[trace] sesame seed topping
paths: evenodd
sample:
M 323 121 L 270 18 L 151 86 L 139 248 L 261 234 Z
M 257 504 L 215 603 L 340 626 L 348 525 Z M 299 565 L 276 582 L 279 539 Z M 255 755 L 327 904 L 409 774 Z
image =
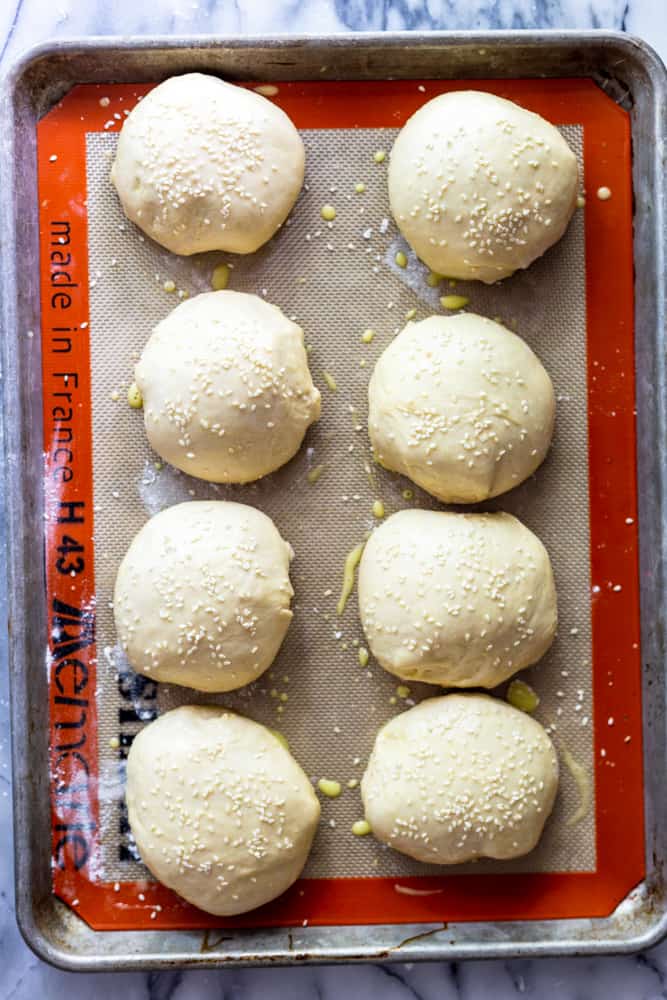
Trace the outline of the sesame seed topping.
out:
M 362 784 L 362 797 L 366 816 L 377 839 L 419 860 L 440 863 L 450 863 L 482 857 L 513 857 L 530 850 L 554 802 L 558 772 L 555 751 L 543 728 L 530 717 L 497 700 L 481 695 L 451 695 L 428 699 L 394 718 L 379 732 Z

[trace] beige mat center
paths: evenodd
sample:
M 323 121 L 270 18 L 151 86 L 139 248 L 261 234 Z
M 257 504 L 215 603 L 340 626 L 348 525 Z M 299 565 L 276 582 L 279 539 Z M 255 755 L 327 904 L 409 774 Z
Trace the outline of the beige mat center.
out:
M 87 136 L 87 156 L 93 410 L 101 820 L 103 833 L 102 876 L 110 881 L 144 878 L 147 871 L 135 860 L 123 813 L 122 754 L 141 724 L 132 714 L 214 699 L 282 731 L 308 776 L 346 782 L 361 777 L 377 729 L 395 714 L 436 689 L 413 684 L 408 700 L 396 696 L 397 681 L 371 661 L 367 669 L 359 667 L 355 643 L 363 643 L 354 594 L 341 620 L 335 614 L 345 556 L 373 528 L 372 501 L 381 498 L 388 513 L 406 506 L 439 507 L 416 487 L 414 501 L 405 501 L 400 492 L 412 484 L 370 465 L 366 394 L 373 363 L 415 307 L 418 320 L 440 310 L 438 298 L 450 288 L 428 289 L 425 270 L 399 236 L 389 213 L 385 164 L 374 163 L 374 151 L 391 147 L 395 130 L 306 130 L 307 182 L 289 224 L 262 251 L 248 257 L 213 254 L 179 259 L 153 244 L 125 220 L 108 176 L 117 136 L 93 132 Z M 146 441 L 141 411 L 130 410 L 125 398 L 135 362 L 153 328 L 179 301 L 163 288 L 166 281 L 191 294 L 209 290 L 213 267 L 224 260 L 233 265 L 229 288 L 263 295 L 303 325 L 312 372 L 323 397 L 322 416 L 297 457 L 279 472 L 251 487 L 219 487 L 191 479 L 167 466 L 158 470 Z M 129 678 L 118 653 L 110 603 L 117 568 L 131 540 L 150 515 L 169 505 L 193 498 L 226 498 L 253 504 L 271 516 L 297 553 L 292 568 L 295 616 L 282 649 L 270 672 L 249 688 L 217 698 Z M 564 239 L 529 271 L 493 288 L 459 281 L 455 292 L 470 296 L 469 310 L 500 319 L 528 341 L 552 375 L 558 398 L 556 438 L 550 457 L 532 480 L 486 507 L 515 513 L 545 542 L 553 562 L 559 594 L 560 629 L 555 645 L 540 664 L 523 675 L 541 695 L 537 717 L 552 729 L 554 739 L 591 772 L 592 736 L 584 236 L 582 212 L 577 212 Z M 339 799 L 323 801 L 322 823 L 305 874 L 312 877 L 395 876 L 440 872 L 351 833 L 351 824 L 363 815 L 358 789 L 346 789 Z M 573 827 L 566 824 L 577 808 L 580 792 L 563 765 L 561 791 L 541 844 L 530 856 L 510 863 L 478 862 L 474 871 L 590 871 L 596 866 L 593 815 Z M 581 128 L 566 127 L 564 133 L 581 160 Z M 337 208 L 334 224 L 323 223 L 319 209 L 328 202 Z M 403 271 L 393 261 L 398 248 L 407 251 L 410 265 Z M 316 485 L 308 483 L 307 471 L 318 465 L 325 467 Z M 370 326 L 378 333 L 371 345 L 361 344 L 361 333 Z M 327 388 L 324 371 L 336 378 L 337 392 Z M 354 193 L 357 182 L 365 183 L 365 193 Z

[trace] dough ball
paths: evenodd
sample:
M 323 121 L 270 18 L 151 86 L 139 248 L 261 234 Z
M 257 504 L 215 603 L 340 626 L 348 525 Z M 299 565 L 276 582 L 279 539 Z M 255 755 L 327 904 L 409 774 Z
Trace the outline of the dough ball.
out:
M 537 537 L 516 518 L 506 513 L 465 514 L 412 509 L 395 513 L 373 532 L 364 549 L 357 577 L 361 622 L 371 650 L 383 669 L 401 678 L 454 687 L 493 687 L 540 659 L 552 643 L 557 625 L 556 589 L 548 553 Z
M 460 314 L 452 317 L 436 316 L 406 326 L 378 359 L 369 387 L 369 431 L 376 458 L 387 469 L 402 473 L 445 503 L 474 503 L 510 490 L 531 475 L 545 458 L 552 437 L 555 413 L 555 398 L 551 379 L 537 357 L 522 339 L 493 321 L 473 314 Z
M 361 786 L 365 814 L 377 839 L 423 863 L 456 864 L 484 857 L 507 859 L 522 856 L 535 848 L 554 803 L 558 782 L 558 761 L 552 742 L 543 727 L 531 717 L 497 699 L 478 694 L 453 694 L 426 700 L 392 719 L 378 734 Z
M 126 794 L 130 824 L 143 861 L 157 879 L 194 905 L 210 913 L 227 916 L 249 911 L 279 896 L 297 879 L 305 864 L 318 823 L 320 808 L 311 784 L 294 758 L 269 729 L 218 706 L 185 706 L 165 713 L 138 733 L 128 754 Z
M 119 139 L 111 176 L 126 215 L 150 237 L 174 253 L 185 255 L 214 250 L 245 254 L 253 252 L 269 240 L 285 220 L 297 198 L 303 182 L 305 155 L 302 140 L 288 116 L 269 100 L 250 90 L 231 85 L 209 75 L 193 73 L 170 78 L 145 95 L 125 121 Z
M 557 129 L 544 119 L 507 100 L 474 90 L 441 95 L 427 102 L 408 121 L 399 134 L 392 149 L 388 177 L 391 209 L 399 228 L 416 253 L 432 270 L 451 277 L 492 283 L 528 266 L 561 238 L 575 209 L 578 185 L 577 158 Z
M 292 617 L 290 606 L 293 591 L 289 578 L 289 565 L 294 553 L 268 516 L 253 507 L 226 501 L 190 501 L 168 508 L 151 518 L 135 536 L 118 570 L 114 594 L 114 612 L 118 639 L 133 669 L 158 680 L 210 692 L 230 691 L 254 681 L 271 665 L 282 643 Z
M 227 290 L 201 294 L 178 305 L 154 330 L 135 369 L 135 378 L 143 397 L 145 427 L 150 444 L 159 455 L 186 473 L 213 482 L 246 483 L 267 475 L 289 461 L 299 449 L 308 426 L 320 415 L 320 396 L 311 379 L 303 339 L 303 331 L 277 308 L 257 296 Z

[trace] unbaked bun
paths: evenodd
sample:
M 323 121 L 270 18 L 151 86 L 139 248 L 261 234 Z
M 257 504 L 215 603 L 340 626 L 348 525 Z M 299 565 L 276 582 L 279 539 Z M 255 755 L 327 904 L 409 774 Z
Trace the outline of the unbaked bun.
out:
M 500 700 L 480 694 L 454 694 L 426 700 L 394 718 L 379 731 L 361 786 L 366 818 L 377 838 L 397 850 L 423 862 L 446 865 L 460 863 L 483 857 L 506 859 L 522 856 L 535 848 L 554 803 L 558 782 L 558 763 L 553 745 L 541 724 Z
M 296 200 L 303 182 L 305 157 L 303 143 L 293 123 L 281 109 L 254 91 L 234 86 L 209 75 L 194 73 L 170 78 L 148 93 L 135 107 L 122 126 L 111 176 L 126 215 L 154 240 L 176 254 L 187 255 L 216 249 L 247 255 L 266 243 L 283 223 Z
M 555 413 L 555 397 L 550 377 L 530 347 L 519 337 L 490 319 L 467 313 L 454 316 L 432 316 L 420 322 L 408 324 L 378 359 L 369 386 L 369 431 L 376 458 L 387 469 L 402 473 L 445 503 L 474 503 L 514 488 L 532 474 L 545 458 L 552 437 Z
M 536 662 L 552 644 L 557 624 L 556 592 L 549 556 L 539 539 L 515 517 L 505 513 L 465 514 L 411 509 L 395 513 L 373 532 L 365 546 L 357 576 L 361 623 L 371 650 L 383 669 L 404 679 L 456 687 L 494 687 L 515 673 Z
M 308 427 L 320 416 L 320 395 L 312 382 L 303 341 L 303 331 L 276 307 L 257 296 L 227 290 L 204 293 L 181 303 L 154 329 L 135 368 L 135 378 L 142 395 L 146 433 L 153 449 L 170 463 L 189 474 L 212 482 L 245 483 L 267 475 L 291 459 L 299 448 Z
M 126 793 L 130 826 L 143 861 L 157 879 L 195 906 L 210 913 L 225 916 L 242 913 L 262 905 L 284 892 L 298 877 L 306 861 L 318 823 L 320 808 L 311 784 L 291 754 L 267 728 L 219 706 L 185 706 L 168 712 L 137 733 L 128 756 Z
M 427 102 L 406 123 L 393 145 L 388 174 L 390 206 L 399 228 L 416 253 L 432 270 L 451 277 L 491 283 L 529 265 L 562 237 L 576 206 L 578 171 L 575 155 L 557 129 L 541 117 L 497 96 L 475 91 L 443 94 Z
M 272 664 L 292 618 L 290 604 L 293 593 L 288 574 L 293 551 L 267 516 L 253 507 L 226 501 L 191 501 L 167 508 L 150 519 L 135 536 L 118 570 L 114 594 L 114 612 L 118 639 L 133 669 L 156 679 L 210 692 L 231 691 L 255 680 Z

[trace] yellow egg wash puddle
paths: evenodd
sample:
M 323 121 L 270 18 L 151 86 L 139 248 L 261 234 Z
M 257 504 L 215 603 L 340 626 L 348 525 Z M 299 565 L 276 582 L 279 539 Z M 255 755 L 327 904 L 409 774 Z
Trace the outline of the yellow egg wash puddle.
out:
M 141 409 L 143 406 L 143 398 L 140 390 L 135 381 L 129 387 L 127 391 L 127 400 L 130 407 L 134 409 Z
M 355 836 L 364 836 L 368 835 L 371 831 L 371 827 L 367 820 L 363 819 L 364 820 L 358 820 L 354 822 L 351 828 L 352 832 Z
M 566 826 L 573 826 L 582 821 L 587 815 L 590 809 L 592 796 L 590 779 L 586 770 L 572 755 L 566 748 L 562 748 L 561 752 L 563 759 L 575 782 L 579 791 L 580 801 L 578 808 L 574 813 L 566 822 Z
M 337 606 L 337 614 L 342 615 L 344 611 L 349 597 L 354 587 L 355 579 L 355 572 L 361 559 L 365 543 L 361 543 L 352 549 L 348 554 L 345 560 L 344 568 L 343 581 L 341 593 Z
M 317 781 L 317 786 L 321 793 L 330 798 L 335 798 L 339 797 L 342 791 L 342 788 L 339 782 L 334 780 L 322 778 Z
M 536 692 L 527 684 L 520 680 L 513 680 L 508 687 L 506 695 L 506 699 L 510 705 L 523 712 L 530 714 L 536 710 L 540 703 L 540 699 Z

